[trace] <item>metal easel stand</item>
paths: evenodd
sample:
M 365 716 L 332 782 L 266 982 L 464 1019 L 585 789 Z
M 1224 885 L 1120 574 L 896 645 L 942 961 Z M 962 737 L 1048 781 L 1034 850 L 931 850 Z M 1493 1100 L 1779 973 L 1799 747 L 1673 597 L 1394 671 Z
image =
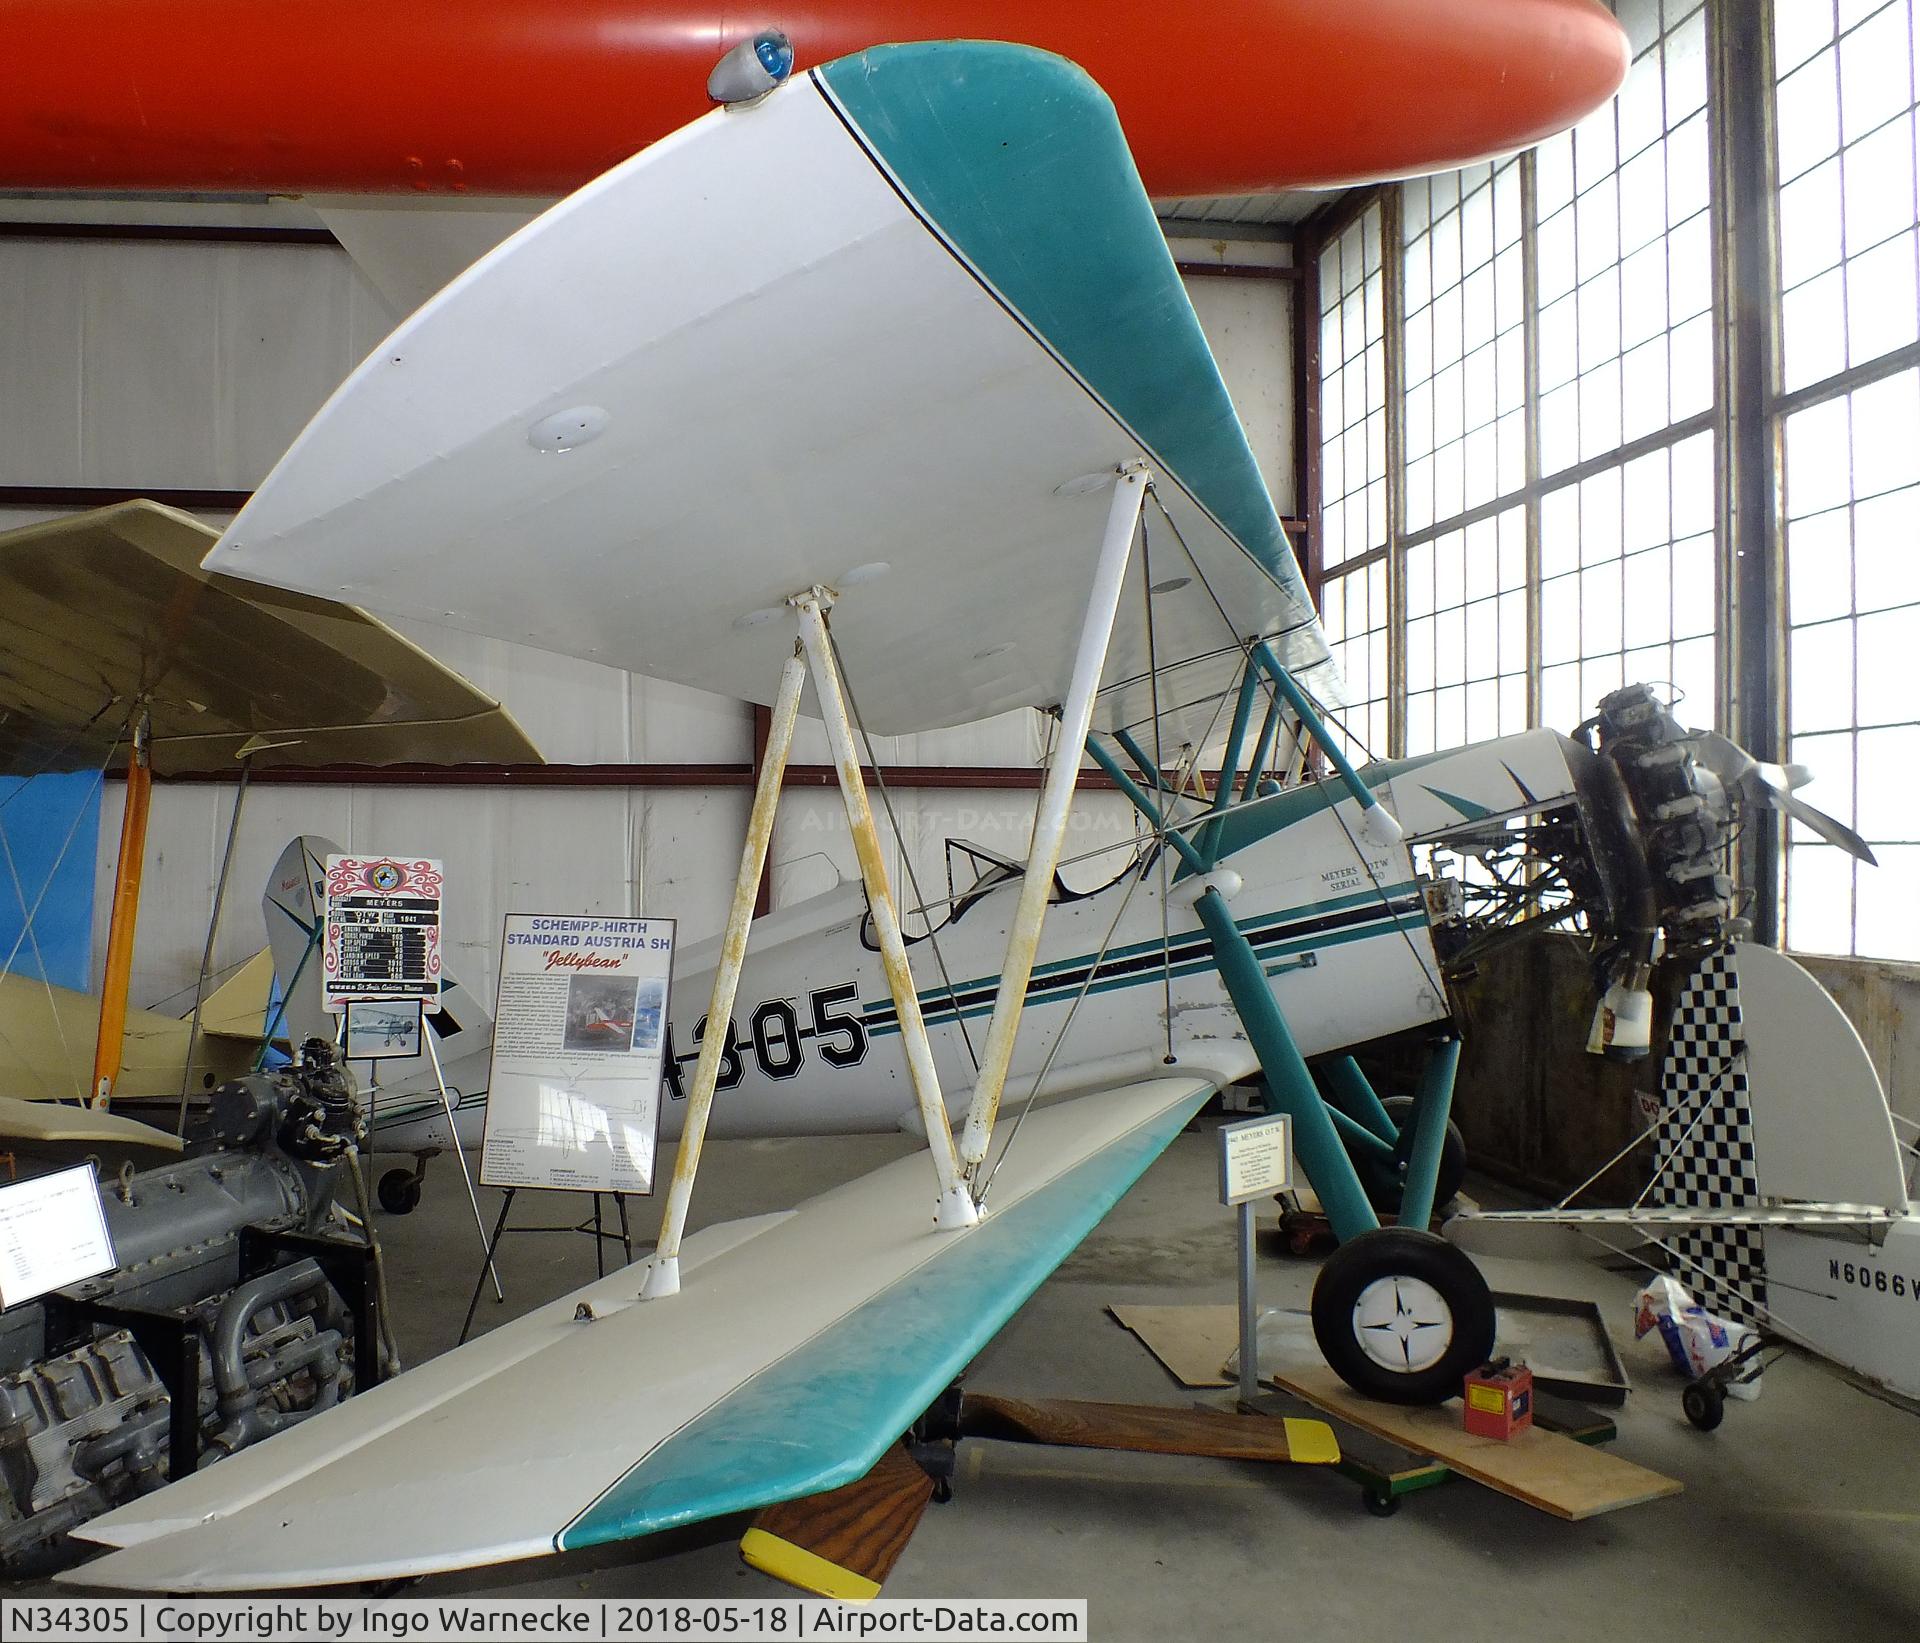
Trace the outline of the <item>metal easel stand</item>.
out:
M 424 1021 L 424 1011 L 420 1035 L 426 1045 L 444 1110 L 448 1121 L 453 1153 L 458 1161 L 478 1233 L 486 1249 L 483 1276 L 491 1275 L 497 1303 L 504 1303 L 504 1293 L 497 1271 L 494 1266 L 492 1244 L 488 1242 L 484 1220 L 478 1203 L 475 1185 L 458 1132 L 455 1104 L 446 1084 L 431 1024 Z
M 494 1257 L 505 1233 L 561 1233 L 590 1236 L 595 1240 L 596 1277 L 605 1278 L 605 1245 L 609 1240 L 622 1243 L 628 1264 L 633 1260 L 633 1248 L 625 1194 L 615 1191 L 610 1193 L 594 1192 L 591 1216 L 576 1223 L 511 1227 L 507 1225 L 510 1210 L 520 1188 L 506 1188 L 504 1200 L 491 1235 L 487 1240 L 484 1261 L 474 1285 L 457 1344 L 466 1343 L 488 1274 L 494 1271 Z M 603 1229 L 602 1199 L 605 1195 L 613 1198 L 620 1224 L 619 1233 Z

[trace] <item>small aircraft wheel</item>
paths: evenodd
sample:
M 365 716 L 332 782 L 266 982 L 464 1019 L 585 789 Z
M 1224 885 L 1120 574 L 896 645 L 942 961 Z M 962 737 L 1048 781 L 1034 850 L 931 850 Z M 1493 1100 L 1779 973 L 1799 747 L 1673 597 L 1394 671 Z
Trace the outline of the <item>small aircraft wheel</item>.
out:
M 1467 1163 L 1467 1153 L 1464 1138 L 1457 1126 L 1449 1120 L 1436 1182 L 1434 1209 L 1440 1212 L 1457 1195 L 1464 1181 Z M 1401 1198 L 1401 1182 L 1378 1165 L 1363 1165 L 1361 1173 L 1369 1198 L 1377 1212 L 1384 1215 L 1397 1213 Z M 1414 1097 L 1402 1095 L 1384 1098 L 1382 1104 L 1397 1128 L 1403 1128 L 1411 1121 L 1416 1103 Z
M 1368 1488 L 1362 1491 L 1362 1502 L 1367 1513 L 1377 1518 L 1390 1518 L 1400 1510 L 1401 1502 L 1398 1497 L 1380 1489 Z
M 1696 1381 L 1688 1384 L 1682 1391 L 1681 1399 L 1683 1412 L 1690 1423 L 1700 1431 L 1713 1431 L 1721 1425 L 1725 1412 L 1725 1394 L 1719 1387 L 1703 1381 Z
M 1342 1245 L 1323 1265 L 1312 1294 L 1311 1315 L 1315 1337 L 1329 1365 L 1359 1393 L 1387 1402 L 1410 1405 L 1437 1403 L 1460 1393 L 1464 1376 L 1490 1358 L 1495 1338 L 1495 1309 L 1487 1282 L 1468 1256 L 1429 1231 L 1391 1227 L 1368 1231 Z
M 403 1168 L 396 1168 L 381 1175 L 377 1187 L 377 1198 L 382 1208 L 392 1215 L 405 1215 L 416 1209 L 422 1198 L 422 1184 L 414 1172 Z

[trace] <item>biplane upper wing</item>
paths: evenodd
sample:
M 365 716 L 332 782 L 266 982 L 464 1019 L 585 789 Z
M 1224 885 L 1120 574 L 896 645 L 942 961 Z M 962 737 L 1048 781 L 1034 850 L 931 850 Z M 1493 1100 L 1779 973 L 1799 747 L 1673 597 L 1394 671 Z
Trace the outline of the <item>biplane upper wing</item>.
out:
M 85 1525 L 75 1533 L 122 1548 L 61 1578 L 88 1585 L 183 1592 L 283 1587 L 405 1577 L 624 1539 L 833 1488 L 864 1475 L 1100 1219 L 1239 1063 L 1198 1074 L 1182 1072 L 1035 1110 L 1004 1158 L 981 1222 L 964 1230 L 937 1232 L 930 1223 L 931 1179 L 924 1153 L 905 1158 L 784 1213 L 707 1228 L 682 1246 L 683 1290 L 666 1300 L 638 1301 L 644 1260 L 192 1476 Z
M 100 767 L 121 744 L 131 712 L 143 706 L 151 721 L 151 764 L 156 775 L 232 769 L 244 751 L 259 765 L 540 762 L 538 754 L 506 709 L 385 624 L 345 604 L 209 574 L 200 563 L 218 533 L 191 516 L 143 499 L 73 515 L 0 534 L 0 775 Z
M 618 665 L 739 698 L 769 702 L 794 636 L 783 602 L 815 583 L 840 591 L 834 634 L 873 731 L 909 732 L 1062 700 L 1118 464 L 1147 462 L 1168 517 L 1151 508 L 1104 676 L 1103 722 L 1134 723 L 1149 700 L 1144 582 L 1154 585 L 1155 661 L 1182 664 L 1174 709 L 1230 687 L 1246 636 L 1264 635 L 1310 691 L 1337 701 L 1337 675 L 1297 564 L 1105 95 L 1073 64 L 1022 46 L 950 42 L 877 48 L 800 75 L 754 107 L 716 112 L 609 171 L 482 258 L 409 319 L 344 382 L 238 516 L 206 561 L 212 568 Z

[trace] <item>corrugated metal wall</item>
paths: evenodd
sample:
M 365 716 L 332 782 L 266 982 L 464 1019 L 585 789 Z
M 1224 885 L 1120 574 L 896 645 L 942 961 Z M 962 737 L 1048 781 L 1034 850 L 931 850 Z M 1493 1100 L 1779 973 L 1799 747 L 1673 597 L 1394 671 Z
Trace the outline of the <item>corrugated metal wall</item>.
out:
M 0 241 L 0 485 L 251 489 L 346 372 L 383 337 L 395 317 L 342 251 L 328 246 L 29 239 Z M 690 790 L 260 787 L 247 800 L 216 965 L 236 964 L 262 943 L 256 904 L 268 868 L 292 833 L 320 832 L 353 849 L 439 854 L 449 862 L 448 955 L 465 980 L 490 992 L 501 915 L 510 910 L 639 911 L 681 919 L 683 940 L 717 928 L 736 861 L 749 796 L 741 789 Z M 751 759 L 751 712 L 742 704 L 511 644 L 406 623 L 395 625 L 509 705 L 549 759 L 566 763 L 739 762 Z M 233 789 L 164 784 L 156 789 L 133 984 L 135 1003 L 187 1005 L 199 961 Z M 1276 280 L 1197 279 L 1194 295 L 1283 512 L 1292 507 L 1290 287 Z M 945 893 L 942 840 L 960 833 L 1014 854 L 1025 848 L 1032 799 L 1020 794 L 918 790 L 896 795 L 902 831 L 929 896 Z M 835 794 L 809 791 L 785 797 L 776 846 L 774 893 L 781 904 L 828 887 L 855 868 Z M 1033 765 L 1043 752 L 1038 719 L 1026 714 L 880 745 L 887 763 Z M 1070 853 L 1129 837 L 1132 823 L 1117 798 L 1084 799 Z M 100 827 L 99 882 L 109 882 L 121 811 L 118 783 L 109 783 Z M 795 760 L 828 762 L 819 725 L 803 720 Z M 0 508 L 0 529 L 48 515 Z M 1271 256 L 1278 248 L 1234 245 L 1233 253 Z

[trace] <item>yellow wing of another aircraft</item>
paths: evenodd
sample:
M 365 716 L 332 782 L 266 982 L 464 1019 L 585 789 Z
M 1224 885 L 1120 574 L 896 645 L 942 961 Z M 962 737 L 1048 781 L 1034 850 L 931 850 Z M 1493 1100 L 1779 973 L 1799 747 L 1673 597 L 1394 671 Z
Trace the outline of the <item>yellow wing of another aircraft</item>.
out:
M 256 960 L 204 1003 L 197 1040 L 188 1021 L 125 1003 L 149 778 L 274 766 L 538 763 L 540 754 L 504 707 L 379 620 L 349 605 L 241 582 L 200 567 L 218 533 L 189 515 L 146 501 L 134 501 L 0 534 L 0 776 L 127 765 L 128 795 L 101 998 L 0 976 L 0 1100 L 80 1100 L 96 1110 L 109 1095 L 178 1096 L 245 1069 L 260 1033 L 271 960 Z M 0 1139 L 83 1141 L 87 1111 L 72 1107 L 51 1138 L 44 1119 L 12 1124 L 0 1109 Z M 127 1141 L 125 1119 L 99 1128 L 99 1141 Z
M 150 765 L 157 776 L 231 769 L 249 751 L 257 768 L 279 765 L 539 762 L 539 754 L 506 709 L 379 620 L 353 607 L 206 572 L 199 564 L 219 534 L 192 516 L 148 501 L 134 501 L 0 534 L 0 775 L 100 767 L 124 740 L 130 709 L 143 706 L 150 719 Z

